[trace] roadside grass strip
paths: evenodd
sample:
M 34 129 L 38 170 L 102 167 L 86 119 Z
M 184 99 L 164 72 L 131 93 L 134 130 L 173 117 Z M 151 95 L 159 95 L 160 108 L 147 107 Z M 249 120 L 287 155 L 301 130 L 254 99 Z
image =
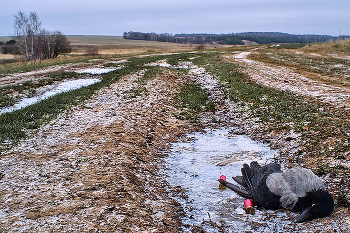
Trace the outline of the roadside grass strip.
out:
M 303 71 L 311 72 L 320 75 L 324 75 L 337 78 L 344 81 L 350 81 L 350 60 L 346 59 L 324 56 L 309 55 L 301 53 L 292 52 L 285 50 L 266 49 L 256 52 L 250 54 L 249 57 L 254 60 L 261 61 L 272 64 L 289 67 Z
M 176 113 L 175 116 L 179 119 L 185 119 L 190 121 L 198 125 L 199 113 L 203 111 L 215 111 L 215 104 L 208 100 L 208 93 L 204 90 L 203 90 L 199 84 L 187 83 L 182 86 L 182 87 L 179 93 L 177 93 L 176 98 L 179 104 L 179 107 L 182 109 L 180 113 Z

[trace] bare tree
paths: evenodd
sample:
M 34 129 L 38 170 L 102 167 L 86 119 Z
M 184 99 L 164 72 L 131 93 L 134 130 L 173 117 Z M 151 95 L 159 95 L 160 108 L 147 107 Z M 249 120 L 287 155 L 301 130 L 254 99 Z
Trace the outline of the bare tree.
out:
M 28 18 L 25 13 L 19 11 L 15 17 L 15 21 L 14 25 L 16 38 L 22 48 L 22 54 L 25 54 L 27 61 L 32 60 L 39 59 L 56 58 L 59 54 L 64 53 L 70 53 L 71 49 L 70 44 L 66 37 L 60 32 L 56 31 L 52 33 L 45 30 L 41 28 L 41 23 L 38 16 L 35 12 L 31 12 Z
M 15 34 L 17 38 L 17 40 L 24 48 L 26 59 L 29 60 L 28 38 L 28 30 L 29 32 L 28 25 L 28 18 L 25 13 L 21 12 L 18 12 L 18 14 L 14 16 L 15 18 L 14 26 L 15 30 Z
M 15 16 L 15 21 L 14 25 L 15 29 L 15 32 L 17 39 L 22 45 L 25 51 L 26 59 L 27 61 L 30 60 L 36 59 L 35 54 L 35 47 L 34 49 L 35 42 L 39 36 L 42 30 L 41 27 L 41 23 L 38 16 L 35 12 L 30 12 L 29 18 L 25 13 L 21 12 L 17 12 L 19 13 Z
M 86 55 L 92 56 L 94 56 L 98 55 L 98 47 L 96 46 L 89 46 L 88 48 L 87 46 Z
M 39 20 L 38 15 L 34 12 L 30 12 L 30 14 L 28 20 L 28 36 L 30 40 L 31 46 L 31 60 L 36 59 L 35 54 L 34 48 L 34 44 L 37 39 L 41 33 L 42 31 L 41 27 L 41 23 Z

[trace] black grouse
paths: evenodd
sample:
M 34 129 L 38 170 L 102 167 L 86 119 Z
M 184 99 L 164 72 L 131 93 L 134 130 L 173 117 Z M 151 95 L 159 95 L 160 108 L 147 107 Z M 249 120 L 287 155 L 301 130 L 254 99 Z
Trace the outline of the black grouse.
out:
M 334 202 L 333 198 L 327 191 L 320 178 L 315 175 L 311 170 L 299 167 L 292 168 L 282 172 L 280 164 L 274 163 L 268 164 L 264 166 L 260 166 L 255 160 L 249 164 L 244 164 L 241 170 L 242 176 L 232 177 L 240 186 L 235 185 L 219 178 L 219 182 L 223 185 L 234 191 L 241 196 L 253 200 L 254 205 L 274 210 L 281 208 L 289 209 L 294 212 L 302 212 L 300 216 L 297 218 L 296 222 L 303 222 L 317 218 L 321 218 L 332 214 L 334 207 Z

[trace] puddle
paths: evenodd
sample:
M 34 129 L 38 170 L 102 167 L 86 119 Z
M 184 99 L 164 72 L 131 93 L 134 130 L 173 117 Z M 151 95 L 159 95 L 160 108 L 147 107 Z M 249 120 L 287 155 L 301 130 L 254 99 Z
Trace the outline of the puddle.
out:
M 29 98 L 24 98 L 19 102 L 14 105 L 13 106 L 0 109 L 0 114 L 6 113 L 7 112 L 11 112 L 25 107 L 33 104 L 50 97 L 60 93 L 65 92 L 76 89 L 78 89 L 84 86 L 88 86 L 100 81 L 102 80 L 95 78 L 93 79 L 81 79 L 66 81 L 59 84 L 49 86 L 42 89 L 36 90 L 40 94 L 36 96 Z
M 168 182 L 174 186 L 180 186 L 186 190 L 187 198 L 179 197 L 177 199 L 185 209 L 186 215 L 183 219 L 183 223 L 189 226 L 195 225 L 200 226 L 210 232 L 218 232 L 218 228 L 210 224 L 204 224 L 212 221 L 221 226 L 229 232 L 252 231 L 256 232 L 273 231 L 273 229 L 280 229 L 286 224 L 291 222 L 285 211 L 278 212 L 274 211 L 256 210 L 256 215 L 250 215 L 246 214 L 243 208 L 244 199 L 228 189 L 219 189 L 219 183 L 217 180 L 221 175 L 225 175 L 228 181 L 234 182 L 231 177 L 236 175 L 240 175 L 243 163 L 249 163 L 254 160 L 262 164 L 270 162 L 277 152 L 269 149 L 266 145 L 256 142 L 244 135 L 234 135 L 230 134 L 228 129 L 209 130 L 205 133 L 195 133 L 188 136 L 192 139 L 188 142 L 181 142 L 173 144 L 171 152 L 166 160 L 167 164 L 167 168 Z M 281 228 L 277 224 L 270 218 L 277 218 Z M 269 220 L 265 220 L 267 215 L 273 215 L 273 217 L 269 216 Z
M 86 69 L 75 71 L 78 73 L 94 74 L 101 74 L 108 73 L 117 69 L 118 68 L 88 68 L 90 69 Z

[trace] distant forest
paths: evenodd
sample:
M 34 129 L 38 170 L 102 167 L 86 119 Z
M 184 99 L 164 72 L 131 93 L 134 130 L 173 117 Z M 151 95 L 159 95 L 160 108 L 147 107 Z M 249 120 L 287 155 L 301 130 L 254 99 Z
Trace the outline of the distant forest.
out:
M 326 35 L 297 35 L 285 33 L 275 32 L 247 32 L 243 33 L 221 34 L 175 34 L 175 35 L 168 33 L 156 34 L 158 33 L 149 33 L 135 32 L 129 31 L 131 32 L 124 32 L 123 37 L 124 39 L 139 40 L 143 40 L 165 42 L 181 43 L 204 44 L 210 44 L 215 43 L 219 44 L 236 45 L 244 45 L 243 39 L 260 44 L 288 43 L 309 43 L 322 42 L 333 41 L 339 39 L 350 38 L 345 36 L 337 37 Z

